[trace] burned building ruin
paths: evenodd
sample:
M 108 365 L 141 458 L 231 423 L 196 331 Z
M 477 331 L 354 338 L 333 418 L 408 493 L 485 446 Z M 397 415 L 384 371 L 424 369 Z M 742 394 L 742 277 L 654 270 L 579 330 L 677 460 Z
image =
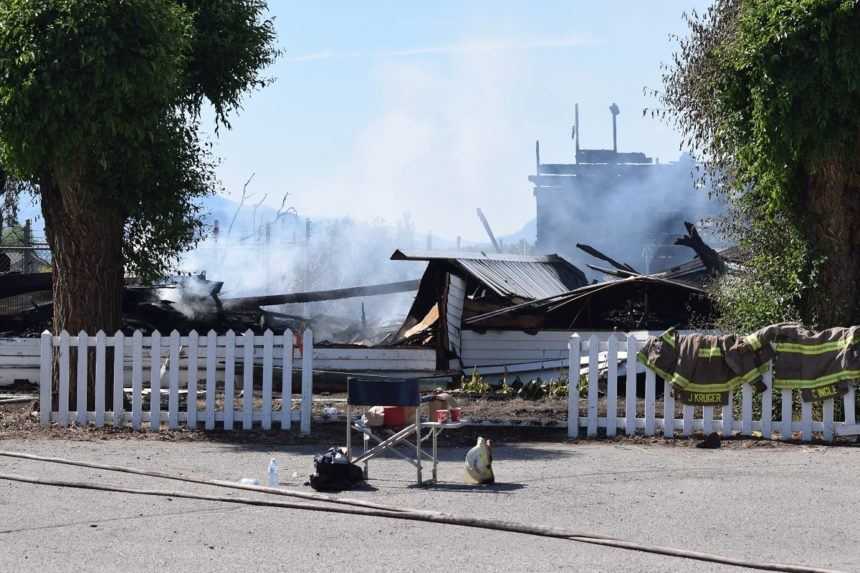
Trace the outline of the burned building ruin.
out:
M 586 149 L 581 147 L 578 103 L 575 107 L 575 121 L 572 131 L 575 148 L 574 163 L 541 163 L 540 144 L 536 141 L 536 173 L 529 177 L 536 201 L 537 221 L 537 250 L 544 253 L 554 252 L 583 267 L 583 258 L 574 245 L 578 243 L 589 243 L 648 273 L 659 272 L 690 260 L 690 250 L 673 244 L 675 239 L 684 233 L 683 221 L 701 221 L 719 214 L 721 208 L 696 181 L 696 165 L 688 155 L 682 155 L 678 162 L 662 163 L 640 152 L 619 152 L 617 121 L 620 110 L 614 102 L 610 108 L 612 119 L 612 149 Z

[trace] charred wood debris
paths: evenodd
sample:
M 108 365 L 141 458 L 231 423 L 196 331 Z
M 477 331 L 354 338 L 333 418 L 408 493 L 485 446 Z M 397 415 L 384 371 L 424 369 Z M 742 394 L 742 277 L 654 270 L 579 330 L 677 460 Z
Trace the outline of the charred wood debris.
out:
M 692 248 L 697 257 L 689 262 L 659 273 L 646 274 L 586 244 L 576 244 L 579 249 L 606 264 L 586 266 L 610 277 L 607 281 L 588 284 L 580 270 L 558 256 L 530 257 L 485 254 L 477 260 L 457 259 L 458 253 L 408 255 L 396 250 L 393 260 L 427 260 L 429 264 L 423 279 L 339 289 L 237 298 L 221 298 L 223 283 L 207 280 L 205 274 L 176 277 L 162 284 L 144 285 L 127 279 L 123 299 L 123 330 L 128 335 L 139 329 L 142 333 L 199 332 L 255 332 L 313 329 L 315 333 L 325 332 L 322 339 L 335 344 L 360 345 L 432 345 L 443 342 L 449 272 L 464 277 L 466 293 L 462 318 L 463 328 L 479 331 L 497 329 L 535 332 L 545 329 L 594 329 L 629 330 L 712 325 L 716 313 L 704 287 L 742 260 L 735 247 L 718 252 L 705 243 L 692 223 L 684 223 L 688 233 L 674 243 Z M 0 337 L 32 337 L 52 328 L 51 273 L 8 273 L 0 275 Z M 404 323 L 382 328 L 368 325 L 364 319 L 316 315 L 310 318 L 276 311 L 270 307 L 417 291 L 416 297 Z M 531 280 L 519 289 L 511 289 L 522 274 Z M 3 302 L 16 300 L 16 313 L 3 308 Z M 498 285 L 492 279 L 512 275 Z
M 363 320 L 348 320 L 336 317 L 316 316 L 310 318 L 269 310 L 264 307 L 416 291 L 419 281 L 406 281 L 350 288 L 239 298 L 221 298 L 222 282 L 210 281 L 202 274 L 176 277 L 162 284 L 142 285 L 131 279 L 126 281 L 123 297 L 123 331 L 128 335 L 139 329 L 146 336 L 157 330 L 164 334 L 175 330 L 185 335 L 193 330 L 200 332 L 214 331 L 221 335 L 230 330 L 239 333 L 250 331 L 260 335 L 268 329 L 278 333 L 288 329 L 299 332 L 325 321 L 327 331 L 336 331 L 338 340 L 347 343 L 363 343 L 384 337 L 385 333 L 377 333 Z M 52 273 L 9 273 L 0 276 L 0 301 L 17 300 L 20 311 L 0 313 L 0 337 L 32 337 L 51 329 L 53 306 L 50 300 Z M 21 309 L 21 299 L 26 301 Z

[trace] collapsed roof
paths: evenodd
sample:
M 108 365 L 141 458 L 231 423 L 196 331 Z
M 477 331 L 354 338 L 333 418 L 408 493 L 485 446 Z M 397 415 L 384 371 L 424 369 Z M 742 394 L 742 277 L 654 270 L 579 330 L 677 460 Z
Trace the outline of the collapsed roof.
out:
M 558 255 L 530 256 L 503 254 L 487 254 L 482 252 L 406 251 L 399 249 L 391 255 L 391 260 L 412 261 L 426 261 L 449 266 L 490 290 L 499 297 L 515 299 L 532 300 L 559 294 L 586 284 L 587 280 L 583 272 Z
M 460 354 L 460 332 L 464 318 L 562 294 L 587 285 L 587 279 L 581 270 L 557 255 L 534 256 L 476 253 L 457 251 L 412 251 L 396 250 L 391 260 L 428 261 L 427 266 L 411 309 L 397 334 L 389 342 L 396 344 L 422 344 L 436 347 L 440 366 L 448 363 L 449 356 Z
M 589 285 L 557 295 L 463 318 L 464 328 L 479 330 L 494 328 L 550 329 L 573 330 L 579 329 L 610 330 L 663 329 L 671 326 L 688 327 L 697 320 L 706 326 L 713 319 L 714 311 L 712 303 L 703 289 L 688 283 L 656 276 L 639 275 Z

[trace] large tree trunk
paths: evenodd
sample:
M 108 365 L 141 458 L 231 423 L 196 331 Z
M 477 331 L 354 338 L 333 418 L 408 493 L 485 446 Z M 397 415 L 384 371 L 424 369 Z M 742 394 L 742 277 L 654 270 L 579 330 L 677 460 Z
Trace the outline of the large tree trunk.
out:
M 817 281 L 817 287 L 810 293 L 809 306 L 813 320 L 819 328 L 860 324 L 860 180 L 850 174 L 850 168 L 840 164 L 824 165 L 815 175 L 808 177 L 805 201 L 808 209 L 810 238 L 817 254 L 824 257 Z
M 44 178 L 40 183 L 41 204 L 45 222 L 46 235 L 52 254 L 53 322 L 55 334 L 66 330 L 72 336 L 82 330 L 93 337 L 100 330 L 111 336 L 121 327 L 121 303 L 123 280 L 123 258 L 122 254 L 123 218 L 118 207 L 109 205 L 73 178 L 63 180 Z M 90 373 L 87 380 L 89 405 L 94 403 L 94 352 L 89 352 Z M 75 360 L 71 365 L 70 405 L 75 402 Z M 111 394 L 112 384 L 107 384 L 106 398 Z M 55 367 L 55 394 L 57 389 L 57 380 Z

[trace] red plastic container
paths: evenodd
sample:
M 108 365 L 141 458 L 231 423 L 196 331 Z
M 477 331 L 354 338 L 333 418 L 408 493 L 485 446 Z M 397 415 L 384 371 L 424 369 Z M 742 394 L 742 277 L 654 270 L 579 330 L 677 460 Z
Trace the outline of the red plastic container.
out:
M 459 408 L 451 408 L 450 411 L 450 418 L 452 423 L 456 423 L 460 421 L 461 419 L 461 409 Z
M 384 413 L 383 424 L 390 427 L 402 427 L 412 422 L 411 412 L 414 412 L 414 408 L 410 408 L 399 406 L 387 406 L 383 408 Z
M 449 418 L 449 410 L 440 409 L 435 412 L 436 422 L 439 423 L 447 423 Z

